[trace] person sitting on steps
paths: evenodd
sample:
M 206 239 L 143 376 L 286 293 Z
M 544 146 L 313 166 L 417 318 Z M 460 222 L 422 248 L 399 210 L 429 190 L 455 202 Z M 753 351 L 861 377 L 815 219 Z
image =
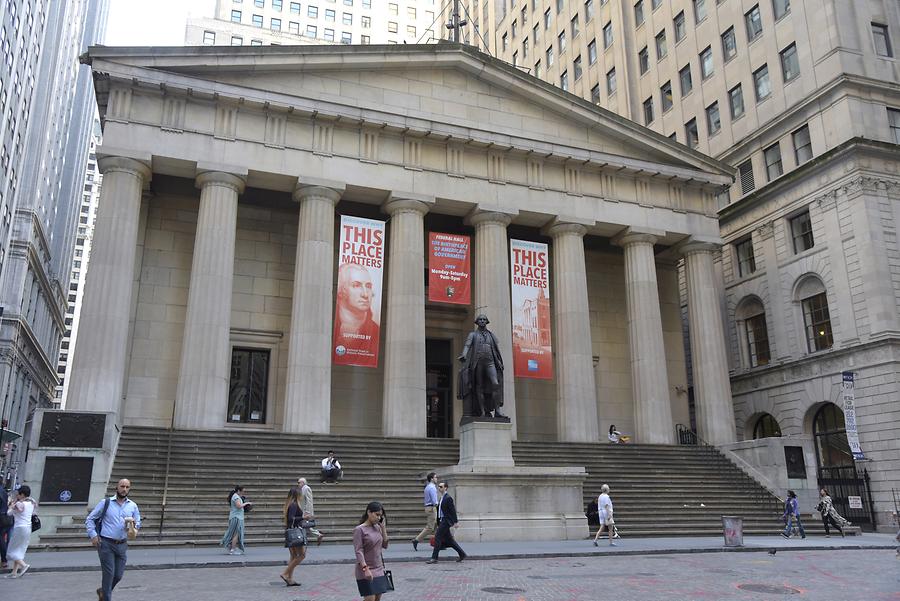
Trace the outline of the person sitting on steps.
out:
M 616 429 L 616 425 L 612 424 L 609 429 L 608 439 L 610 443 L 619 444 L 625 444 L 630 442 L 631 438 L 630 436 L 624 435 Z
M 323 483 L 328 482 L 337 482 L 341 481 L 343 477 L 343 473 L 340 462 L 336 458 L 333 450 L 328 450 L 328 456 L 321 461 L 321 480 Z

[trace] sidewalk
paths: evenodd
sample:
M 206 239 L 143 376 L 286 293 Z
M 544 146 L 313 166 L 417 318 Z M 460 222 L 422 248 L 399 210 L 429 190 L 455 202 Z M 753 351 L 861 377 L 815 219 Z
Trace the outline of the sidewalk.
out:
M 739 548 L 725 548 L 722 537 L 701 537 L 616 539 L 617 547 L 610 547 L 605 537 L 599 541 L 599 547 L 593 547 L 591 540 L 475 543 L 462 544 L 470 560 L 593 556 L 598 555 L 639 555 L 738 552 L 790 551 L 882 549 L 896 549 L 894 535 L 881 533 L 866 533 L 861 536 L 842 538 L 810 537 L 806 539 L 784 539 L 780 535 L 744 537 L 744 546 Z M 261 566 L 284 565 L 288 552 L 281 546 L 248 547 L 244 556 L 230 556 L 221 548 L 185 547 L 150 549 L 135 548 L 128 551 L 128 569 L 167 569 L 242 566 Z M 34 552 L 27 556 L 32 572 L 100 571 L 95 551 Z M 354 559 L 352 545 L 324 545 L 320 547 L 310 546 L 304 565 L 353 563 Z M 408 540 L 394 540 L 384 554 L 386 561 L 424 561 L 430 557 L 431 548 L 426 541 L 416 553 Z M 441 552 L 442 561 L 454 561 L 456 553 L 449 549 Z

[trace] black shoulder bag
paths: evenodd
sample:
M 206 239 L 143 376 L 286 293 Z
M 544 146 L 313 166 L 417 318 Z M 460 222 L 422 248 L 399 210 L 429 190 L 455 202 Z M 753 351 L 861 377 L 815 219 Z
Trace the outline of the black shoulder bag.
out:
M 110 503 L 110 499 L 108 496 L 105 500 L 103 508 L 100 513 L 99 517 L 94 520 L 96 533 L 99 538 L 101 536 L 102 524 L 104 518 L 107 512 Z
M 292 521 L 291 526 L 285 529 L 285 547 L 289 548 L 306 546 L 307 540 L 306 530 L 302 527 L 296 527 L 296 519 Z

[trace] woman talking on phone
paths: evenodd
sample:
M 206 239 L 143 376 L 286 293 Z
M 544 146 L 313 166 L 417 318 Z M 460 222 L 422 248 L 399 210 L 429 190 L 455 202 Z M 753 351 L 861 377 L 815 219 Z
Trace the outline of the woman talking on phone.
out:
M 383 593 L 390 590 L 388 580 L 385 573 L 382 555 L 382 549 L 388 548 L 388 539 L 384 509 L 380 502 L 374 501 L 368 504 L 367 508 L 353 534 L 353 542 L 356 559 L 355 574 L 359 592 L 364 601 L 379 601 Z

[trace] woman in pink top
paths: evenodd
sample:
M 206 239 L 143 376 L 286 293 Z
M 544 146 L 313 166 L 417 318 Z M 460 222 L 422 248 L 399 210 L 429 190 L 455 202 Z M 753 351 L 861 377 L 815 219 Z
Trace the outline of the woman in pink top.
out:
M 388 537 L 386 529 L 385 513 L 381 503 L 374 501 L 368 504 L 367 508 L 353 534 L 353 541 L 356 558 L 355 574 L 359 592 L 365 601 L 379 601 L 382 594 L 388 590 L 388 582 L 384 572 L 382 549 L 388 548 Z

